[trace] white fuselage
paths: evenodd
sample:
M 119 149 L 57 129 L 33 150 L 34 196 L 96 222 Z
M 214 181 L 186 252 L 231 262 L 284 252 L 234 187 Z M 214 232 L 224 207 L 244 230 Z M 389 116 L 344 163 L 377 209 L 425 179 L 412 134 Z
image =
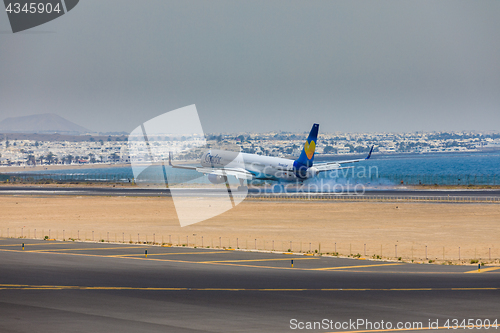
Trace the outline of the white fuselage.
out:
M 203 154 L 200 161 L 203 167 L 234 169 L 244 169 L 254 174 L 256 179 L 264 179 L 288 181 L 295 181 L 299 179 L 293 171 L 294 160 L 275 157 L 256 155 L 257 154 L 240 153 L 218 150 L 209 150 Z

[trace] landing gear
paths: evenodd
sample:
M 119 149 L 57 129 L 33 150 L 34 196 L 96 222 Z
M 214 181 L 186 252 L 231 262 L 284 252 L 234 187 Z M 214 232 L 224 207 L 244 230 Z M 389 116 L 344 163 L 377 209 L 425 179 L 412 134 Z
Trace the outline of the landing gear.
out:
M 240 185 L 239 187 L 238 185 L 237 191 L 241 192 L 248 191 L 248 187 L 244 185 L 244 179 L 239 179 Z

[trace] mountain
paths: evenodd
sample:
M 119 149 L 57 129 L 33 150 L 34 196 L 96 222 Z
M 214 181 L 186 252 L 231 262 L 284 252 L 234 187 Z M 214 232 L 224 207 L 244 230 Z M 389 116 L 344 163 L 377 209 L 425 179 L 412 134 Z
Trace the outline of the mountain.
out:
M 38 114 L 36 115 L 7 118 L 0 122 L 0 133 L 65 133 L 78 134 L 91 132 L 89 130 L 70 121 L 69 121 L 62 117 L 55 114 Z

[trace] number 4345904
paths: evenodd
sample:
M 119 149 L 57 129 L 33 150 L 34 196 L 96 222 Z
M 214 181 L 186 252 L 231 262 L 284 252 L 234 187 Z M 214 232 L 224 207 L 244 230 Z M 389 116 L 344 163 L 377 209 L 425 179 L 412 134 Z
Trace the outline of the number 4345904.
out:
M 473 328 L 480 329 L 482 328 L 486 329 L 493 328 L 498 329 L 499 325 L 498 324 L 498 319 L 493 320 L 485 319 L 471 319 L 459 321 L 458 319 L 448 319 L 445 323 L 444 327 L 451 329 L 456 329 L 460 328 L 467 329 L 475 329 Z
M 53 12 L 60 13 L 61 10 L 58 2 L 54 7 L 51 3 L 30 3 L 26 3 L 21 7 L 21 3 L 10 3 L 5 10 L 9 13 L 13 13 L 17 14 L 22 12 L 27 13 L 33 13 L 31 14 L 38 13 L 40 14 L 45 13 L 49 14 Z

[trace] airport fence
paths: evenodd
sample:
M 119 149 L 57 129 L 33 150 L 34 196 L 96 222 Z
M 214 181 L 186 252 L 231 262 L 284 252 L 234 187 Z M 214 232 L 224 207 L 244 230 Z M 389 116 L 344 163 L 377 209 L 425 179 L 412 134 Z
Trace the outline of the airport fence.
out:
M 393 184 L 400 185 L 428 185 L 457 186 L 461 185 L 463 186 L 500 185 L 500 175 L 474 175 L 470 174 L 452 175 L 431 175 L 419 174 L 415 175 L 395 174 L 387 174 L 385 175 L 381 174 L 371 180 L 384 179 Z
M 500 197 L 486 196 L 438 196 L 416 195 L 411 196 L 383 195 L 377 195 L 353 194 L 349 195 L 341 194 L 320 194 L 312 193 L 290 194 L 275 194 L 271 193 L 254 195 L 250 193 L 245 199 L 252 200 L 268 200 L 272 201 L 291 200 L 309 200 L 316 201 L 320 200 L 341 201 L 379 202 L 437 202 L 460 203 L 500 203 Z
M 283 239 L 248 237 L 230 237 L 209 235 L 172 233 L 158 234 L 154 233 L 110 232 L 99 230 L 58 230 L 25 228 L 14 228 L 0 229 L 0 238 L 20 238 L 20 246 L 23 239 L 34 239 L 52 241 L 80 241 L 100 243 L 134 244 L 152 246 L 204 248 L 208 249 L 227 250 L 262 251 L 268 252 L 312 256 L 331 256 L 361 259 L 389 260 L 407 262 L 453 264 L 472 264 L 480 262 L 487 263 L 500 263 L 500 244 L 460 244 L 456 242 L 452 244 L 442 245 L 434 243 L 426 244 L 419 242 L 406 243 L 402 242 L 390 243 L 371 243 L 360 240 L 349 240 L 311 241 L 303 239 Z

